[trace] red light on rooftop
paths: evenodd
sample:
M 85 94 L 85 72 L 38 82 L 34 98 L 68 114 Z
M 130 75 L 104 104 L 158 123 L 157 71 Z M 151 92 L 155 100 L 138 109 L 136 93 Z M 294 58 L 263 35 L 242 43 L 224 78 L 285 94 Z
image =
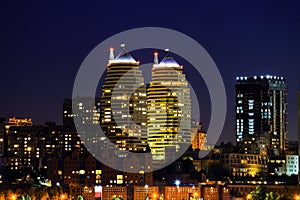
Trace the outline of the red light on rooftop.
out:
M 154 56 L 158 56 L 158 52 L 154 52 Z

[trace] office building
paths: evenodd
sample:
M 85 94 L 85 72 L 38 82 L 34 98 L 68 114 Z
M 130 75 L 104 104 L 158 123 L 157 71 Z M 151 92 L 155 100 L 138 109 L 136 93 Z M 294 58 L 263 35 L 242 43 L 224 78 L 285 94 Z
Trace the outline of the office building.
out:
M 146 126 L 147 120 L 147 110 L 146 87 L 144 84 L 144 79 L 142 75 L 142 71 L 139 67 L 139 61 L 137 61 L 124 49 L 115 59 L 113 53 L 113 48 L 110 52 L 105 81 L 102 87 L 101 110 L 101 127 L 109 139 L 117 146 L 120 151 L 145 152 L 147 149 L 147 130 Z
M 256 154 L 256 153 L 264 155 L 269 154 L 277 155 L 282 154 L 287 150 L 287 85 L 283 77 L 268 76 L 241 77 L 237 77 L 237 81 L 235 86 L 236 98 L 236 140 L 241 152 L 245 153 Z
M 267 156 L 262 155 L 250 154 L 228 153 L 223 153 L 218 156 L 218 157 L 220 161 L 221 168 L 225 169 L 233 176 L 238 176 L 243 177 L 247 176 L 251 177 L 260 176 L 264 176 L 268 171 L 268 160 Z
M 160 63 L 158 61 L 158 53 L 154 53 L 154 63 L 152 69 L 152 78 L 149 87 L 147 91 L 148 105 L 148 141 L 151 151 L 154 160 L 158 161 L 167 160 L 172 156 L 168 156 L 168 155 L 183 149 L 184 146 L 189 146 L 191 143 L 191 106 L 190 91 L 186 77 L 183 71 L 183 67 L 176 62 L 175 59 L 168 54 L 162 59 Z

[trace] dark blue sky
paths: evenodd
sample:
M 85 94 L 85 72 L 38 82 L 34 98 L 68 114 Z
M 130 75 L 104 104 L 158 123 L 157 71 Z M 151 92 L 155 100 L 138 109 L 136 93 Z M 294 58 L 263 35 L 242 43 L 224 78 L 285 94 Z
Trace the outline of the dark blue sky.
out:
M 228 97 L 228 113 L 225 128 L 222 136 L 223 140 L 234 140 L 234 91 L 235 77 L 240 75 L 247 76 L 266 74 L 286 77 L 289 85 L 289 138 L 296 140 L 297 122 L 297 99 L 296 95 L 299 83 L 300 61 L 300 1 L 294 1 L 161 1 L 34 1 L 6 1 L 0 2 L 0 13 L 1 29 L 0 36 L 1 95 L 0 114 L 6 117 L 13 116 L 19 116 L 32 117 L 34 122 L 39 123 L 46 121 L 53 121 L 62 122 L 62 102 L 65 97 L 71 97 L 73 83 L 78 69 L 85 56 L 98 44 L 110 36 L 128 29 L 147 26 L 153 26 L 169 28 L 185 33 L 199 42 L 209 53 L 216 63 L 223 77 Z

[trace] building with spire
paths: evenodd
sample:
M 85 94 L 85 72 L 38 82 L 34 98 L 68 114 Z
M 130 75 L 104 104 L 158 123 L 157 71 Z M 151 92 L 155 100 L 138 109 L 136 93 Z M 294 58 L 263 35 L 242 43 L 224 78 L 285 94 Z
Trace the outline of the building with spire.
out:
M 168 160 L 168 152 L 177 152 L 185 145 L 190 145 L 191 141 L 191 106 L 190 91 L 186 77 L 183 71 L 183 66 L 179 65 L 173 57 L 171 57 L 169 53 L 159 63 L 158 58 L 158 53 L 154 52 L 154 63 L 152 69 L 152 77 L 149 88 L 147 89 L 148 107 L 147 105 L 148 119 L 148 141 L 151 151 L 153 160 L 156 161 Z
M 241 77 L 237 77 L 237 80 L 235 88 L 236 94 L 236 138 L 237 144 L 241 152 L 245 153 L 278 155 L 283 154 L 287 147 L 287 85 L 283 77 L 279 77 L 267 75 L 268 76 Z
M 147 106 L 146 87 L 144 83 L 144 79 L 142 75 L 142 71 L 139 67 L 139 61 L 137 61 L 124 49 L 115 59 L 114 54 L 114 49 L 110 48 L 109 59 L 107 66 L 107 74 L 102 89 L 102 91 L 100 121 L 101 127 L 107 136 L 121 151 L 144 152 L 147 150 L 147 129 L 146 125 L 147 121 Z

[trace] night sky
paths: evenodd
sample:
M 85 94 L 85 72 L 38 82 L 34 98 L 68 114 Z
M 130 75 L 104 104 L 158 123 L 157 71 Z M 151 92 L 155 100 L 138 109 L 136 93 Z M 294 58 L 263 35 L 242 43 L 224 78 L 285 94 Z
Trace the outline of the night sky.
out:
M 289 138 L 295 141 L 297 128 L 297 91 L 299 86 L 300 58 L 300 1 L 201 1 L 103 1 L 7 1 L 0 2 L 0 15 L 1 27 L 0 38 L 1 94 L 0 115 L 7 117 L 13 116 L 20 117 L 31 117 L 36 124 L 41 124 L 47 121 L 56 121 L 58 125 L 62 123 L 62 103 L 65 97 L 71 97 L 74 80 L 81 63 L 87 55 L 94 47 L 107 38 L 122 31 L 133 28 L 150 26 L 170 28 L 186 34 L 198 41 L 208 52 L 217 65 L 223 77 L 227 92 L 228 106 L 227 119 L 221 140 L 234 140 L 234 85 L 236 76 L 271 75 L 286 77 L 289 87 L 288 98 L 289 126 Z M 204 117 L 204 127 L 209 121 Z

